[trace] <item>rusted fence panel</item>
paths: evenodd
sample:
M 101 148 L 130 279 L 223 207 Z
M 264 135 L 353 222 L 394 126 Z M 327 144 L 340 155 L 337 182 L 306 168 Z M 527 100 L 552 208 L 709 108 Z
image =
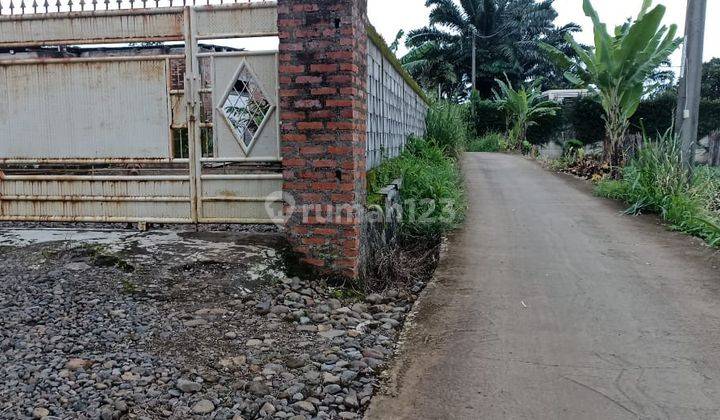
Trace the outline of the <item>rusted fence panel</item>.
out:
M 189 223 L 282 223 L 282 201 L 276 193 L 282 189 L 279 139 L 277 51 L 249 53 L 199 45 L 199 39 L 277 35 L 277 8 L 274 2 L 251 2 L 185 7 L 134 8 L 118 2 L 118 10 L 70 11 L 68 2 L 56 11 L 22 15 L 13 7 L 8 17 L 7 0 L 0 2 L 0 47 L 21 48 L 21 54 L 5 53 L 0 57 L 0 172 L 0 220 Z M 47 46 L 158 40 L 182 40 L 185 44 L 178 47 L 156 47 L 160 53 L 148 54 L 148 47 L 127 47 L 114 50 L 75 48 L 60 51 L 40 48 Z
M 0 120 L 0 132 L 20 141 L 0 141 L 0 156 L 7 158 L 168 158 L 170 139 L 168 101 L 168 60 L 163 57 L 153 58 L 143 57 L 139 61 L 131 58 L 106 62 L 80 60 L 69 60 L 40 64 L 23 61 L 0 67 L 0 113 L 4 116 Z
M 111 11 L 94 13 L 82 12 L 63 13 L 22 16 L 0 17 L 0 47 L 83 44 L 146 41 L 177 41 L 183 39 L 183 8 L 175 9 L 148 9 Z
M 189 223 L 191 218 L 190 176 L 80 176 L 58 175 L 6 175 L 0 182 L 0 220 L 103 222 L 144 222 Z
M 196 24 L 197 36 L 199 40 L 208 39 L 249 37 L 261 37 L 274 36 L 278 35 L 277 22 L 277 6 L 275 2 L 257 2 L 249 3 L 242 3 L 203 7 L 197 8 L 197 20 Z
M 102 44 L 126 42 L 183 41 L 186 16 L 183 7 L 145 8 L 70 12 L 66 6 L 56 13 L 48 13 L 0 15 L 0 47 L 10 48 L 24 46 L 91 44 Z M 275 2 L 246 2 L 195 7 L 197 39 L 205 39 L 269 36 L 277 35 L 277 8 Z

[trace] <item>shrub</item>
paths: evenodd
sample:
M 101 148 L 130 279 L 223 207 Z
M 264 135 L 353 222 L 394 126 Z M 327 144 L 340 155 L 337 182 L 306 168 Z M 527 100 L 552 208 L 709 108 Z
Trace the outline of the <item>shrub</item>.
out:
M 584 151 L 584 146 L 583 142 L 575 139 L 571 139 L 563 144 L 563 155 L 576 155 L 580 150 Z
M 674 229 L 703 238 L 713 245 L 720 244 L 720 216 L 716 211 L 714 199 L 720 194 L 720 180 L 714 171 L 707 169 L 698 170 L 691 177 L 682 164 L 680 145 L 674 137 L 666 135 L 655 142 L 650 142 L 646 139 L 643 147 L 638 154 L 624 170 L 622 179 L 617 181 L 603 181 L 598 185 L 597 193 L 602 196 L 627 202 L 630 206 L 627 213 L 639 213 L 645 211 L 657 213 L 665 220 L 669 222 Z
M 508 135 L 511 147 L 523 150 L 529 149 L 531 145 L 527 138 L 528 128 L 538 125 L 538 119 L 543 117 L 548 118 L 555 117 L 559 108 L 558 104 L 543 97 L 538 82 L 528 86 L 522 85 L 517 89 L 513 87 L 509 80 L 506 82 L 495 79 L 501 90 L 494 91 L 495 101 L 507 113 L 509 126 Z
M 506 117 L 499 105 L 492 101 L 482 99 L 475 91 L 467 105 L 468 109 L 467 113 L 468 123 L 471 133 L 475 137 L 481 137 L 491 133 L 506 131 Z
M 429 110 L 426 121 L 427 126 L 426 131 L 426 137 L 431 140 L 445 152 L 449 156 L 457 157 L 462 151 L 466 143 L 468 127 L 466 123 L 465 112 L 462 106 L 443 101 L 439 101 L 432 105 Z
M 720 100 L 702 100 L 700 105 L 699 138 L 703 138 L 711 133 L 720 129 Z
M 499 152 L 507 148 L 507 143 L 503 135 L 496 133 L 490 133 L 478 138 L 477 138 L 469 142 L 467 146 L 467 151 L 472 152 Z
M 677 103 L 675 94 L 669 93 L 642 102 L 639 106 L 637 113 L 630 119 L 629 134 L 646 134 L 650 136 L 659 136 L 671 129 L 673 125 Z M 602 117 L 602 108 L 591 96 L 567 103 L 564 106 L 568 121 L 572 131 L 577 138 L 587 144 L 602 141 L 605 135 L 604 124 Z M 699 138 L 703 138 L 712 132 L 720 128 L 720 101 L 702 100 L 700 107 Z
M 639 106 L 636 114 L 631 118 L 629 132 L 631 134 L 641 134 L 645 133 L 652 137 L 661 136 L 672 128 L 674 119 L 674 111 L 677 105 L 677 99 L 675 95 L 671 94 L 665 94 L 655 98 L 643 101 Z
M 369 191 L 376 192 L 396 179 L 403 178 L 401 193 L 404 205 L 402 232 L 407 235 L 436 237 L 456 227 L 463 220 L 465 204 L 460 171 L 454 159 L 446 155 L 444 150 L 435 141 L 415 138 L 410 140 L 404 152 L 397 158 L 386 161 L 369 175 Z

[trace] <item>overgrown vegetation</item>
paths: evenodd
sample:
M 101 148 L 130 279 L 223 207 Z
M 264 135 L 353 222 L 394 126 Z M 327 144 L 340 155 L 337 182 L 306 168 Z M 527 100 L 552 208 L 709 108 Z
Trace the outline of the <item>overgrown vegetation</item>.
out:
M 443 148 L 433 139 L 412 138 L 402 154 L 397 158 L 386 161 L 369 175 L 369 191 L 378 191 L 400 177 L 403 181 L 401 195 L 404 205 L 402 233 L 406 235 L 429 237 L 435 238 L 455 228 L 463 219 L 465 205 L 460 171 L 458 165 L 452 156 L 448 156 Z
M 504 82 L 498 79 L 499 90 L 494 93 L 495 101 L 506 114 L 508 131 L 508 137 L 511 148 L 521 150 L 528 147 L 527 136 L 527 132 L 530 127 L 537 125 L 537 121 L 541 118 L 547 116 L 554 116 L 558 108 L 556 103 L 543 99 L 538 83 L 527 86 L 521 85 L 518 89 L 514 89 L 510 81 Z
M 500 152 L 508 149 L 508 145 L 507 141 L 503 135 L 499 133 L 490 133 L 480 137 L 469 141 L 466 148 L 467 152 Z
M 718 201 L 720 196 L 720 174 L 712 168 L 700 168 L 691 174 L 683 167 L 679 142 L 671 136 L 666 135 L 653 142 L 646 140 L 644 146 L 633 160 L 624 168 L 621 179 L 600 181 L 597 188 L 598 195 L 609 198 L 621 200 L 629 204 L 628 213 L 635 214 L 642 212 L 657 213 L 675 229 L 704 239 L 713 246 L 720 245 L 720 209 Z
M 420 282 L 425 282 L 431 277 L 437 265 L 442 235 L 454 229 L 462 222 L 465 212 L 465 201 L 462 178 L 457 160 L 461 152 L 465 149 L 468 137 L 467 127 L 463 107 L 441 101 L 432 105 L 427 117 L 427 133 L 425 138 L 410 138 L 400 156 L 386 161 L 368 174 L 368 204 L 384 206 L 385 197 L 377 193 L 398 179 L 403 180 L 400 192 L 402 209 L 401 214 L 402 218 L 397 238 L 390 239 L 382 232 L 387 232 L 386 226 L 373 223 L 368 224 L 370 242 L 368 258 L 370 262 L 363 280 L 363 291 L 368 292 L 379 292 L 389 288 L 414 288 Z
M 431 106 L 426 117 L 426 138 L 439 148 L 446 154 L 451 157 L 457 158 L 464 149 L 468 138 L 468 130 L 463 107 L 449 102 L 442 101 L 438 101 Z
M 580 60 L 580 64 L 554 46 L 541 42 L 541 47 L 550 55 L 561 69 L 567 70 L 565 75 L 570 82 L 580 87 L 588 87 L 597 91 L 604 112 L 606 132 L 604 150 L 605 162 L 617 167 L 622 164 L 621 144 L 629 128 L 630 118 L 634 115 L 647 91 L 646 81 L 659 65 L 666 61 L 681 43 L 681 39 L 676 37 L 677 25 L 662 26 L 666 8 L 660 4 L 651 9 L 652 0 L 644 0 L 639 14 L 636 20 L 616 27 L 614 33 L 610 33 L 606 24 L 602 22 L 589 0 L 583 0 L 584 13 L 592 20 L 595 37 L 594 49 L 587 49 L 573 40 L 570 34 L 567 38 Z

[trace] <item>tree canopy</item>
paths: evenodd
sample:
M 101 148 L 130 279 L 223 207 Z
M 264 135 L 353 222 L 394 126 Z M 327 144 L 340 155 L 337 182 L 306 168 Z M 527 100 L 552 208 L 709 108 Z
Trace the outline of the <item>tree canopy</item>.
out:
M 702 84 L 702 99 L 720 100 L 720 58 L 714 58 L 703 65 Z
M 538 43 L 542 41 L 553 46 L 569 55 L 574 55 L 573 49 L 566 39 L 566 34 L 578 31 L 579 27 L 573 23 L 558 28 L 554 23 L 558 15 L 553 6 L 553 0 L 460 0 L 459 4 L 452 0 L 426 0 L 426 7 L 432 7 L 429 26 L 411 31 L 408 35 L 407 44 L 411 49 L 406 64 L 428 59 L 424 63 L 446 62 L 450 65 L 457 81 L 442 86 L 443 92 L 450 97 L 459 90 L 467 92 L 471 80 L 472 58 L 472 41 L 474 36 L 476 44 L 477 83 L 475 87 L 483 97 L 490 98 L 497 79 L 507 78 L 513 83 L 521 83 L 531 78 L 544 77 L 544 87 L 564 87 L 568 85 L 563 77 L 541 52 Z M 408 66 L 409 71 L 419 79 L 425 89 L 436 90 L 440 80 L 423 76 L 422 71 L 428 67 Z

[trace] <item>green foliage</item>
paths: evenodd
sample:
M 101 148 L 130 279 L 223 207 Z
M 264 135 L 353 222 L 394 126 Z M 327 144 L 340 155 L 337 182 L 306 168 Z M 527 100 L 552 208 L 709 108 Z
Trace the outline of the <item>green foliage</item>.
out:
M 454 67 L 450 62 L 446 61 L 446 48 L 442 45 L 436 42 L 428 41 L 407 53 L 401 60 L 403 66 L 418 83 L 424 88 L 430 92 L 444 92 L 449 97 L 454 97 L 459 85 L 459 79 Z
M 636 158 L 624 169 L 622 179 L 615 181 L 603 181 L 598 185 L 597 193 L 602 196 L 625 201 L 631 206 L 627 211 L 634 214 L 642 211 L 657 213 L 665 220 L 669 222 L 674 229 L 703 238 L 713 245 L 720 245 L 720 215 L 717 211 L 716 199 L 720 193 L 720 178 L 717 173 L 707 169 L 695 171 L 691 177 L 682 164 L 680 143 L 674 138 L 666 135 L 655 142 L 645 141 L 645 145 Z
M 431 140 L 415 138 L 411 140 L 403 153 L 397 158 L 386 161 L 369 175 L 369 191 L 378 191 L 396 179 L 403 178 L 401 196 L 404 203 L 404 210 L 402 230 L 407 235 L 436 237 L 455 228 L 463 220 L 465 205 L 461 174 L 455 160 L 445 154 L 444 150 Z
M 584 150 L 584 143 L 580 141 L 575 139 L 570 139 L 572 140 L 569 140 L 563 144 L 563 155 L 573 154 L 577 154 L 579 150 Z
M 703 65 L 701 94 L 703 99 L 712 100 L 720 100 L 720 58 L 714 58 Z
M 617 27 L 612 35 L 608 31 L 607 25 L 601 22 L 599 16 L 589 0 L 583 0 L 584 13 L 593 21 L 595 40 L 594 49 L 587 50 L 578 44 L 568 35 L 568 40 L 573 46 L 582 65 L 577 65 L 570 57 L 549 44 L 541 44 L 543 48 L 559 67 L 567 70 L 565 76 L 577 86 L 592 87 L 598 91 L 599 98 L 605 112 L 606 131 L 608 136 L 605 153 L 607 161 L 614 164 L 618 163 L 620 154 L 618 149 L 629 127 L 630 118 L 635 114 L 646 91 L 645 83 L 649 77 L 680 45 L 682 39 L 676 38 L 677 25 L 663 26 L 662 21 L 665 14 L 665 6 L 659 5 L 650 10 L 651 0 L 644 0 L 639 14 L 636 20 Z
M 564 102 L 558 118 L 566 118 L 566 125 L 560 124 L 555 126 L 556 130 L 568 130 L 570 135 L 587 144 L 595 143 L 604 139 L 606 135 L 604 124 L 602 106 L 592 98 L 587 97 Z M 664 133 L 673 127 L 675 109 L 677 101 L 675 95 L 666 94 L 641 102 L 635 115 L 631 118 L 628 132 L 632 134 L 641 134 L 645 133 L 650 136 L 656 136 Z M 701 100 L 700 111 L 699 138 L 705 137 L 712 132 L 720 129 L 720 101 Z M 551 138 L 560 136 L 553 129 L 552 125 L 544 124 L 545 136 Z
M 674 121 L 675 109 L 677 105 L 677 99 L 675 95 L 671 94 L 666 94 L 641 102 L 635 115 L 631 118 L 630 123 L 629 132 L 635 134 L 641 134 L 645 133 L 650 137 L 660 136 L 672 129 Z
M 431 8 L 429 26 L 411 31 L 408 35 L 407 45 L 412 49 L 422 48 L 429 42 L 434 43 L 437 51 L 442 51 L 442 62 L 451 64 L 459 84 L 450 86 L 442 85 L 444 94 L 448 97 L 454 96 L 458 90 L 467 91 L 467 84 L 471 79 L 473 37 L 476 41 L 477 89 L 484 98 L 490 97 L 496 79 L 507 74 L 514 84 L 541 75 L 563 85 L 562 71 L 558 74 L 539 50 L 538 41 L 542 39 L 560 50 L 572 55 L 573 51 L 565 39 L 566 34 L 578 31 L 579 26 L 572 24 L 556 28 L 553 22 L 558 17 L 551 1 L 521 0 L 465 0 L 458 2 L 446 0 L 426 0 L 426 6 Z M 436 89 L 437 85 L 426 86 L 428 90 Z
M 538 85 L 525 86 L 515 89 L 508 80 L 507 83 L 500 80 L 496 80 L 500 90 L 494 92 L 495 102 L 505 111 L 508 118 L 510 148 L 521 148 L 527 140 L 527 132 L 529 127 L 536 125 L 539 118 L 547 116 L 555 116 L 558 108 L 557 104 L 551 101 L 544 100 Z
M 468 122 L 471 132 L 474 137 L 481 137 L 487 134 L 498 132 L 502 132 L 506 130 L 506 119 L 505 114 L 500 105 L 493 101 L 482 99 L 476 92 L 471 95 L 471 98 L 467 105 L 468 111 L 467 115 L 469 120 Z
M 562 155 L 560 157 L 549 162 L 549 167 L 552 171 L 559 172 L 565 172 L 579 163 L 586 157 L 585 150 L 583 142 L 575 139 L 567 140 L 563 145 Z
M 438 101 L 430 107 L 426 120 L 426 137 L 432 141 L 444 151 L 448 156 L 457 157 L 463 150 L 467 140 L 468 128 L 466 123 L 465 110 L 462 106 L 445 101 Z
M 507 149 L 507 143 L 503 135 L 498 133 L 489 133 L 481 137 L 476 138 L 468 143 L 466 150 L 469 152 L 499 152 Z
M 493 101 L 481 99 L 479 95 L 476 93 L 471 96 L 471 100 L 466 104 L 467 108 L 468 125 L 471 137 L 478 138 L 490 134 L 501 132 L 505 132 L 507 128 L 507 119 L 506 114 L 499 104 Z M 531 143 L 537 145 L 546 143 L 561 135 L 566 129 L 568 123 L 565 112 L 559 112 L 554 115 L 549 115 L 539 116 L 536 120 L 536 124 L 528 128 L 527 135 L 527 140 Z
M 561 105 L 559 105 L 554 114 L 549 114 L 540 116 L 536 119 L 536 123 L 528 128 L 527 135 L 527 141 L 533 145 L 542 145 L 552 141 L 561 140 L 565 138 L 564 134 L 568 123 L 566 116 Z
M 702 138 L 715 131 L 720 130 L 720 100 L 703 100 L 700 105 L 699 126 L 699 138 Z
M 396 35 L 396 36 L 393 42 L 388 46 L 391 51 L 395 54 L 397 53 L 400 43 L 402 39 L 405 35 L 405 31 L 401 29 Z

